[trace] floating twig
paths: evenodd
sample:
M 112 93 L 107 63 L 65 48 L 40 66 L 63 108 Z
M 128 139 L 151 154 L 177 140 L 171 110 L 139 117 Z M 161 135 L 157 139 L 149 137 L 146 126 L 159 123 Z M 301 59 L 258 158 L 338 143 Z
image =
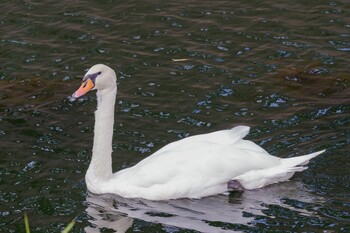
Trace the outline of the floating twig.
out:
M 190 59 L 182 58 L 178 59 L 172 58 L 172 61 L 177 62 L 186 61 Z

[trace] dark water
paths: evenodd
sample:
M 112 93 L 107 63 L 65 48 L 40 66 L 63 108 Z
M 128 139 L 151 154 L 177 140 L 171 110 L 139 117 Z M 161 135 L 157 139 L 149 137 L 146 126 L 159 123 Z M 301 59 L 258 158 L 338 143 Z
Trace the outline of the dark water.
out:
M 172 232 L 350 232 L 350 159 L 349 155 L 350 133 L 350 79 L 349 75 L 350 53 L 350 3 L 346 0 L 337 1 L 305 0 L 287 1 L 241 1 L 44 1 L 2 1 L 0 9 L 0 83 L 0 232 L 23 232 L 23 213 L 28 212 L 32 232 L 58 232 L 75 217 L 77 222 L 72 232 Z M 87 193 L 84 181 L 84 175 L 90 160 L 93 134 L 93 112 L 96 106 L 95 97 L 92 93 L 76 102 L 69 102 L 67 97 L 75 91 L 85 70 L 97 63 L 104 63 L 117 70 L 119 90 L 117 99 L 113 165 L 115 170 L 133 165 L 169 142 L 191 135 L 229 128 L 240 124 L 251 125 L 250 139 L 262 146 L 273 155 L 284 157 L 300 155 L 323 149 L 328 151 L 312 161 L 308 170 L 293 177 L 292 181 L 241 194 L 220 195 L 197 200 L 177 200 L 166 202 L 150 202 L 142 200 L 128 200 L 113 196 L 97 196 Z

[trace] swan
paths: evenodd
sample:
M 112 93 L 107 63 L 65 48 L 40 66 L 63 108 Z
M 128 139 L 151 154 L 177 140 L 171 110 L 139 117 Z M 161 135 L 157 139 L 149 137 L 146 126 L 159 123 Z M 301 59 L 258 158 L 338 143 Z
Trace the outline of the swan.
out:
M 127 198 L 142 198 L 152 200 L 163 200 L 183 198 L 197 198 L 224 193 L 230 191 L 239 191 L 257 189 L 272 184 L 289 180 L 295 173 L 307 169 L 306 164 L 313 158 L 324 152 L 324 150 L 302 156 L 290 158 L 279 158 L 271 155 L 262 148 L 251 141 L 242 139 L 249 133 L 249 126 L 237 126 L 231 129 L 218 131 L 189 137 L 170 143 L 135 165 L 113 174 L 112 169 L 112 143 L 115 107 L 115 101 L 117 92 L 116 75 L 114 70 L 104 64 L 98 64 L 91 67 L 84 76 L 80 88 L 72 94 L 73 99 L 79 98 L 91 90 L 97 90 L 97 109 L 95 113 L 94 138 L 93 143 L 92 158 L 85 176 L 86 186 L 89 191 L 96 194 L 115 194 Z

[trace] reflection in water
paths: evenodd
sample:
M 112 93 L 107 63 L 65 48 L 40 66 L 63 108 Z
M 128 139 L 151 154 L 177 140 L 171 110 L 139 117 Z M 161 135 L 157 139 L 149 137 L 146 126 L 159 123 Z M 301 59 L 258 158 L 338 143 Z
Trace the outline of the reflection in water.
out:
M 293 200 L 303 203 L 323 203 L 322 198 L 312 195 L 301 183 L 295 182 L 289 182 L 281 184 L 275 185 L 262 189 L 251 191 L 247 191 L 241 194 L 235 193 L 228 195 L 219 195 L 208 197 L 201 199 L 185 199 L 157 202 L 140 199 L 127 199 L 114 195 L 99 195 L 89 194 L 87 198 L 88 207 L 86 211 L 91 218 L 90 223 L 93 225 L 85 228 L 86 232 L 98 232 L 102 229 L 112 229 L 116 232 L 125 232 L 133 225 L 133 219 L 137 219 L 153 223 L 159 223 L 170 226 L 194 230 L 201 232 L 237 232 L 242 226 L 249 227 L 254 227 L 257 217 L 266 215 L 263 211 L 275 205 L 286 209 L 292 211 L 301 216 L 308 216 L 317 217 L 317 213 L 303 208 L 294 207 L 290 202 Z M 276 217 L 269 214 L 270 219 Z
M 128 217 L 124 214 L 108 208 L 107 203 L 110 203 L 106 200 L 100 199 L 101 203 L 106 205 L 104 208 L 96 203 L 89 203 L 89 207 L 86 210 L 87 214 L 93 218 L 90 222 L 95 226 L 93 227 L 89 226 L 85 228 L 85 232 L 89 233 L 100 232 L 101 229 L 112 229 L 116 232 L 121 233 L 125 232 L 132 226 L 133 222 L 133 218 Z M 100 201 L 97 197 L 92 201 Z M 88 198 L 88 200 L 90 199 L 92 198 Z

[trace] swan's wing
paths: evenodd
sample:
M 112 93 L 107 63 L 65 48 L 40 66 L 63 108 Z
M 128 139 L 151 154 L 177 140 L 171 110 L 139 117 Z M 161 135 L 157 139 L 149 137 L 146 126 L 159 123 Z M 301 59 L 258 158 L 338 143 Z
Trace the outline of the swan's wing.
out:
M 243 139 L 249 131 L 249 127 L 239 126 L 229 130 L 225 130 L 191 137 L 169 144 L 132 167 L 118 172 L 114 176 L 106 186 L 106 192 L 116 193 L 129 198 L 141 197 L 154 200 L 170 199 L 184 197 L 196 198 L 221 193 L 228 191 L 227 183 L 233 179 L 239 181 L 244 187 L 249 189 L 261 187 L 265 185 L 283 181 L 290 178 L 297 171 L 306 169 L 297 165 L 302 165 L 318 154 L 313 154 L 303 158 L 295 158 L 283 160 L 277 157 L 272 156 L 259 146 L 253 142 Z
M 227 191 L 227 182 L 232 178 L 245 173 L 251 170 L 268 168 L 280 163 L 279 159 L 270 155 L 256 144 L 252 142 L 242 139 L 249 131 L 248 127 L 241 126 L 228 130 L 219 131 L 212 133 L 190 137 L 170 144 L 143 160 L 133 167 L 121 171 L 115 174 L 115 179 L 118 180 L 118 186 L 120 190 L 125 187 L 125 193 L 123 195 L 129 197 L 138 197 L 138 195 L 151 199 L 168 199 L 180 197 L 198 197 L 220 193 Z M 132 192 L 126 192 L 132 190 Z
M 167 151 L 169 151 L 175 148 L 188 143 L 199 142 L 216 143 L 214 144 L 228 145 L 236 143 L 239 140 L 244 138 L 249 132 L 250 128 L 246 126 L 238 126 L 231 129 L 212 132 L 212 133 L 197 135 L 188 137 L 171 143 L 165 146 L 156 152 L 155 151 L 154 155 L 161 154 Z

